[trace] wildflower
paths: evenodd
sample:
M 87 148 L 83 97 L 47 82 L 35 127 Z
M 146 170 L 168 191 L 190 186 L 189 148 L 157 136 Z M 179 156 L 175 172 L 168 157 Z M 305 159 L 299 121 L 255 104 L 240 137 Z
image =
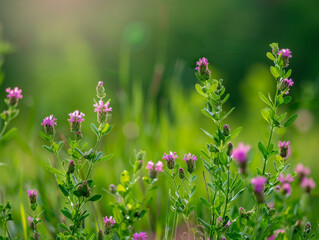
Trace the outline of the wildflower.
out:
M 289 196 L 291 192 L 291 185 L 289 183 L 285 183 L 282 185 L 283 193 L 288 196 Z
M 201 81 L 205 81 L 209 79 L 211 74 L 208 68 L 208 60 L 204 57 L 202 58 L 200 58 L 196 63 L 197 66 L 196 66 L 195 70 L 197 71 L 196 75 Z
M 256 199 L 258 203 L 263 203 L 265 201 L 264 192 L 264 188 L 267 181 L 268 180 L 264 177 L 259 176 L 257 177 L 252 179 L 251 182 L 251 183 L 254 187 L 254 192 Z
M 276 230 L 274 233 L 274 234 L 267 238 L 267 240 L 275 240 L 280 233 L 285 233 L 285 230 L 283 229 L 278 229 L 280 230 Z
M 187 170 L 191 175 L 194 172 L 195 168 L 195 162 L 197 161 L 197 157 L 193 154 L 193 155 L 190 153 L 186 154 L 185 153 L 183 160 L 186 162 L 187 166 Z
M 181 180 L 185 178 L 185 174 L 183 169 L 181 168 L 179 168 L 178 175 L 179 173 L 179 177 Z
M 315 188 L 315 183 L 313 179 L 312 178 L 308 178 L 304 177 L 301 182 L 301 187 L 304 188 L 307 193 L 310 193 L 313 188 Z
M 224 228 L 226 228 L 233 222 L 229 220 L 225 225 Z
M 233 145 L 230 141 L 227 145 L 227 152 L 226 152 L 228 156 L 231 156 L 233 148 Z
M 88 184 L 87 181 L 83 181 L 78 187 L 77 189 L 81 197 L 82 196 L 87 198 L 89 197 L 91 193 L 91 189 Z
M 95 158 L 95 152 L 92 148 L 88 151 L 84 152 L 83 157 L 88 160 L 91 160 Z
M 292 53 L 289 49 L 281 49 L 278 53 L 278 55 L 282 54 L 282 57 L 291 58 L 292 58 L 291 52 Z
M 289 174 L 285 175 L 287 176 L 285 178 L 284 175 L 281 173 L 279 177 L 278 176 L 278 180 L 283 184 L 285 183 L 289 183 L 293 182 L 294 178 Z
M 97 97 L 100 99 L 102 99 L 106 96 L 105 91 L 103 84 L 103 81 L 99 81 L 97 87 L 96 86 Z
M 167 161 L 167 167 L 170 169 L 174 169 L 175 165 L 175 162 L 178 157 L 176 154 L 176 152 L 174 152 L 170 151 L 168 155 L 165 152 L 164 155 L 162 159 L 163 159 Z
M 223 131 L 222 132 L 224 136 L 229 136 L 230 132 L 230 128 L 228 124 L 225 124 L 223 127 Z
M 47 135 L 53 135 L 54 133 L 54 125 L 57 125 L 57 120 L 53 115 L 49 115 L 51 116 L 48 116 L 44 118 L 42 123 L 41 124 L 43 127 L 44 125 L 44 130 Z
M 222 217 L 218 217 L 216 221 L 216 226 L 218 227 L 222 227 L 223 225 L 223 221 Z
M 111 230 L 113 226 L 116 222 L 114 218 L 112 217 L 114 216 L 107 217 L 106 215 L 103 219 L 103 221 L 105 228 L 104 234 L 107 235 L 109 235 L 111 232 Z
M 37 201 L 38 190 L 36 189 L 31 190 L 33 189 L 29 190 L 31 189 L 27 190 L 28 195 L 30 202 L 30 204 L 34 204 L 38 202 Z
M 9 105 L 14 106 L 12 105 L 16 105 L 18 104 L 18 100 L 23 98 L 22 93 L 21 95 L 22 91 L 22 90 L 17 87 L 13 88 L 15 89 L 8 88 L 6 89 L 8 101 Z
M 114 184 L 110 184 L 109 189 L 111 193 L 115 194 L 117 190 L 117 188 Z
M 280 81 L 279 90 L 281 91 L 285 91 L 286 96 L 288 93 L 289 95 L 289 87 L 293 86 L 294 84 L 294 83 L 292 79 L 283 79 Z
M 287 142 L 283 141 L 282 143 L 280 140 L 278 145 L 280 149 L 280 156 L 286 160 L 290 155 L 290 143 L 288 140 Z
M 310 169 L 306 167 L 303 166 L 303 164 L 298 164 L 295 169 L 296 172 L 298 177 L 299 177 L 300 181 L 302 181 L 302 179 L 310 174 Z
M 97 240 L 103 240 L 103 232 L 100 228 L 97 233 Z
M 106 102 L 104 105 L 102 98 L 99 102 L 93 105 L 95 107 L 94 112 L 97 112 L 97 121 L 101 124 L 105 124 L 107 122 L 107 118 L 108 112 L 110 112 L 112 111 L 112 107 L 109 107 L 110 102 Z
M 158 172 L 162 172 L 163 170 L 163 163 L 160 161 L 158 161 L 155 165 L 154 167 L 154 163 L 151 161 L 150 160 L 147 164 L 146 169 L 150 170 L 149 171 L 149 177 L 152 179 L 158 178 L 157 177 Z
M 247 215 L 246 214 L 246 210 L 242 207 L 241 206 L 238 210 L 240 215 L 243 216 Z
M 74 160 L 70 160 L 68 164 L 67 174 L 71 174 L 74 173 L 75 169 L 75 161 Z
M 81 113 L 77 110 L 76 110 L 73 112 L 68 114 L 70 118 L 68 120 L 70 124 L 70 126 L 71 132 L 78 133 L 80 130 L 81 132 L 81 124 L 84 120 L 85 114 L 81 112 Z
M 148 237 L 146 233 L 145 232 L 142 232 L 138 233 L 134 233 L 133 238 L 133 240 L 148 240 Z
M 286 177 L 281 173 L 279 177 L 278 178 L 278 179 L 281 183 L 282 189 L 284 194 L 286 195 L 290 195 L 291 191 L 291 187 L 290 183 L 293 182 L 294 178 L 289 174 L 286 175 Z M 280 191 L 281 188 L 278 186 L 276 186 L 276 190 L 279 191 Z M 277 188 L 278 187 L 280 188 Z
M 232 150 L 232 157 L 238 162 L 239 166 L 239 172 L 245 174 L 246 172 L 248 156 L 248 152 L 249 152 L 251 147 L 248 145 L 245 146 L 243 143 L 239 143 L 238 147 Z
M 289 66 L 289 59 L 292 58 L 291 51 L 288 49 L 281 49 L 278 53 L 278 55 L 281 55 L 281 57 L 283 65 L 284 68 Z
M 309 234 L 311 230 L 311 226 L 310 222 L 307 222 L 305 225 L 304 230 L 305 234 Z
M 28 219 L 28 225 L 30 229 L 35 230 L 36 229 L 36 225 L 34 221 L 34 218 L 33 218 L 29 216 Z

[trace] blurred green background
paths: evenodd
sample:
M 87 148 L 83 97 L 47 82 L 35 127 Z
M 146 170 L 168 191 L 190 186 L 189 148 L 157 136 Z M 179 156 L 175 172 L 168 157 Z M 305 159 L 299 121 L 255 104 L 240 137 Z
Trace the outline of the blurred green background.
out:
M 287 110 L 291 114 L 297 111 L 300 117 L 288 131 L 278 131 L 275 140 L 291 140 L 293 154 L 291 163 L 294 167 L 299 162 L 311 167 L 313 179 L 319 184 L 319 170 L 317 148 L 319 144 L 318 134 L 319 54 L 319 26 L 319 1 L 311 0 L 305 2 L 297 0 L 194 1 L 184 0 L 90 1 L 78 0 L 58 1 L 48 0 L 10 1 L 0 0 L 0 63 L 4 60 L 0 76 L 0 99 L 5 98 L 5 88 L 17 86 L 23 89 L 24 97 L 20 103 L 21 114 L 10 126 L 17 126 L 19 133 L 13 140 L 0 146 L 1 161 L 8 165 L 0 167 L 0 187 L 2 198 L 15 201 L 16 226 L 10 225 L 13 232 L 22 235 L 20 203 L 27 205 L 26 188 L 39 187 L 43 205 L 49 206 L 45 213 L 47 219 L 53 219 L 46 230 L 54 232 L 60 200 L 56 198 L 57 189 L 54 178 L 45 168 L 51 157 L 41 146 L 44 142 L 39 138 L 40 124 L 45 116 L 52 114 L 58 119 L 58 136 L 69 136 L 67 114 L 77 109 L 86 114 L 86 120 L 83 126 L 85 139 L 91 143 L 95 139 L 89 128 L 89 123 L 95 121 L 96 116 L 93 112 L 93 99 L 97 82 L 103 80 L 108 95 L 112 100 L 114 129 L 101 146 L 106 153 L 114 153 L 114 158 L 96 168 L 97 191 L 101 191 L 111 183 L 118 183 L 120 173 L 128 167 L 135 148 L 147 150 L 147 159 L 160 160 L 164 151 L 174 150 L 180 155 L 190 151 L 198 155 L 208 140 L 199 128 L 214 130 L 212 123 L 199 112 L 205 102 L 194 90 L 195 79 L 194 68 L 197 59 L 204 56 L 209 59 L 213 77 L 224 79 L 225 86 L 231 95 L 227 108 L 233 105 L 236 109 L 229 121 L 231 128 L 245 127 L 237 141 L 249 143 L 257 150 L 257 143 L 267 135 L 266 125 L 259 112 L 264 105 L 258 98 L 258 91 L 273 93 L 274 82 L 269 70 L 270 62 L 265 55 L 271 42 L 278 42 L 281 48 L 289 48 L 293 54 L 290 66 L 293 70 L 292 77 L 295 83 L 290 92 L 294 99 Z M 164 228 L 168 197 L 168 185 L 164 178 L 159 180 L 162 186 L 154 197 L 153 208 L 153 218 L 140 224 L 138 230 L 155 231 L 159 237 Z M 313 193 L 310 217 L 315 226 L 318 213 L 318 186 Z M 98 217 L 111 213 L 107 201 L 111 198 L 106 193 L 98 208 Z M 255 154 L 251 164 L 252 174 L 261 164 L 261 157 L 255 149 Z M 197 173 L 201 176 L 202 166 L 199 162 Z M 199 176 L 197 184 L 202 185 L 204 180 Z M 5 106 L 1 103 L 0 110 Z

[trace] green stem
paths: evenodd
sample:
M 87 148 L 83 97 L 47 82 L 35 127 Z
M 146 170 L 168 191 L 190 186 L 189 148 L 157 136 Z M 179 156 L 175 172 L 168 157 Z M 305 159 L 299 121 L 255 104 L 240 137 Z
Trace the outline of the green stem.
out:
M 229 163 L 227 168 L 228 172 L 227 185 L 226 201 L 224 210 L 223 219 L 224 219 L 226 214 L 229 198 L 228 200 L 229 196 L 229 189 L 230 173 L 230 168 Z

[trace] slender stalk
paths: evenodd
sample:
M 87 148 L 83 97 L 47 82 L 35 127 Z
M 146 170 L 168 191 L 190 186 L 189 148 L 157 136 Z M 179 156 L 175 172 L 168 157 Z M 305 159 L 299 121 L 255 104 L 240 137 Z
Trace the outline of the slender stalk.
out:
M 227 186 L 226 201 L 224 210 L 223 219 L 224 219 L 226 214 L 229 198 L 228 200 L 229 196 L 229 189 L 230 173 L 230 168 L 229 163 L 227 168 L 228 172 Z

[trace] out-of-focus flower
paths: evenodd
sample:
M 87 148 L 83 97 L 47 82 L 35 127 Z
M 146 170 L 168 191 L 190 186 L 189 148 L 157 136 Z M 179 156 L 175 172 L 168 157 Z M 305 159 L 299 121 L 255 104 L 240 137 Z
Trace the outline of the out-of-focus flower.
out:
M 301 182 L 303 178 L 309 175 L 311 171 L 310 170 L 310 169 L 304 166 L 302 166 L 304 165 L 300 163 L 296 166 L 295 170 L 297 174 L 297 175 L 299 178 Z
M 28 196 L 31 204 L 33 204 L 37 202 L 38 189 L 37 191 L 37 189 L 29 190 L 31 189 L 27 190 Z
M 146 233 L 144 232 L 140 232 L 138 233 L 134 233 L 133 238 L 133 240 L 148 240 L 148 237 Z
M 279 141 L 278 145 L 280 149 L 280 153 L 279 153 L 282 158 L 287 159 L 290 155 L 290 143 L 288 140 L 287 142 L 283 141 L 284 142 Z
M 283 229 L 278 229 L 280 230 L 276 230 L 274 233 L 274 234 L 267 238 L 267 240 L 275 240 L 280 233 L 285 233 L 285 230 Z
M 159 161 L 155 164 L 151 161 L 150 160 L 147 164 L 146 169 L 150 170 L 149 171 L 149 176 L 152 180 L 153 179 L 157 178 L 158 172 L 163 172 L 163 163 L 160 161 Z
M 259 203 L 263 203 L 265 201 L 264 192 L 264 188 L 267 181 L 268 180 L 264 177 L 259 176 L 257 177 L 252 179 L 251 182 L 251 183 L 254 187 L 254 193 L 256 197 L 257 202 Z
M 239 172 L 243 174 L 247 173 L 246 172 L 248 156 L 248 152 L 250 151 L 251 147 L 248 145 L 244 145 L 243 143 L 239 143 L 237 148 L 234 148 L 232 151 L 232 156 L 237 162 L 239 166 Z
M 307 193 L 310 193 L 311 192 L 314 187 L 315 189 L 315 183 L 313 179 L 312 178 L 308 178 L 304 177 L 301 182 L 301 187 L 304 188 Z

